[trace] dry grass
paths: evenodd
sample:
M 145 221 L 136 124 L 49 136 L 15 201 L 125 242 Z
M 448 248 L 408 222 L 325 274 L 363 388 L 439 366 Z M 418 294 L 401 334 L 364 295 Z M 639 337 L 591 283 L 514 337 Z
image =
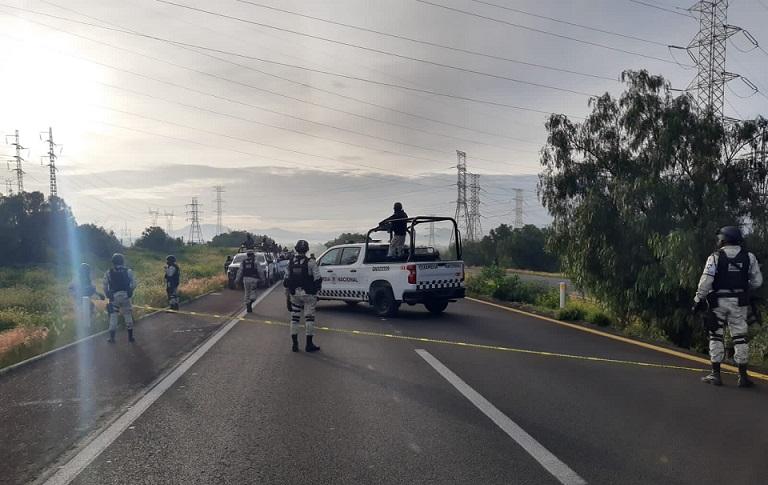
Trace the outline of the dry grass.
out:
M 30 347 L 42 343 L 47 339 L 49 331 L 47 327 L 18 327 L 0 333 L 0 356 L 19 347 Z

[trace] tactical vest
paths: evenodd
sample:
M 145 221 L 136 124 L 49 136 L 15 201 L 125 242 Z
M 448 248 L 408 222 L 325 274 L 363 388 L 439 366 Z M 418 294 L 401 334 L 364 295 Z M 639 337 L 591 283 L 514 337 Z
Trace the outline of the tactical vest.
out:
M 301 256 L 297 256 L 290 261 L 288 269 L 288 288 L 291 293 L 294 293 L 296 289 L 301 288 L 308 294 L 316 294 L 316 287 L 313 275 L 310 273 L 308 264 L 310 259 Z
M 109 270 L 109 288 L 112 293 L 116 293 L 121 291 L 130 292 L 130 280 L 127 269 L 122 267 L 120 268 L 113 268 Z
M 177 264 L 174 263 L 168 266 L 166 270 L 166 279 L 169 286 L 173 287 L 177 287 L 180 282 L 180 270 Z M 168 275 L 168 269 L 175 268 L 173 275 Z
M 251 260 L 246 258 L 242 263 L 242 273 L 243 277 L 258 278 L 258 274 L 257 265 L 255 259 Z
M 734 258 L 729 258 L 723 250 L 718 251 L 718 261 L 713 284 L 713 288 L 719 297 L 723 297 L 729 295 L 740 297 L 739 305 L 747 305 L 741 302 L 747 294 L 749 289 L 749 274 L 750 260 L 748 252 L 742 248 Z

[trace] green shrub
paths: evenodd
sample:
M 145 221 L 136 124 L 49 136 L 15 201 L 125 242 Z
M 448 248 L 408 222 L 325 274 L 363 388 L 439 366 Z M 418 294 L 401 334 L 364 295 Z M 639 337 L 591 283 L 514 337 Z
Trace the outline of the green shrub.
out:
M 559 308 L 560 300 L 559 289 L 548 289 L 538 296 L 535 303 L 538 306 L 553 309 Z
M 566 307 L 557 311 L 556 316 L 557 320 L 576 321 L 580 321 L 584 319 L 585 313 L 583 309 L 578 306 L 568 303 Z
M 589 310 L 585 316 L 585 320 L 590 323 L 603 327 L 607 327 L 612 325 L 613 321 L 606 313 L 600 310 Z

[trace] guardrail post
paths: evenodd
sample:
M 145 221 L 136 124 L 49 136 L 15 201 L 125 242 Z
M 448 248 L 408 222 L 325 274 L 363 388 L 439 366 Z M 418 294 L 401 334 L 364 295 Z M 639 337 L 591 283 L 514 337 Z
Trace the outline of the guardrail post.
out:
M 559 285 L 559 305 L 561 309 L 565 308 L 566 304 L 566 288 L 567 286 L 565 282 L 560 282 Z

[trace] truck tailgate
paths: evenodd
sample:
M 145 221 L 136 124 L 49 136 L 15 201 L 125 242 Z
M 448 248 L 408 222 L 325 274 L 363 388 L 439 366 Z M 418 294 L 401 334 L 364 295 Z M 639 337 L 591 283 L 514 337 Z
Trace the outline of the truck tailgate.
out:
M 446 261 L 448 262 L 417 263 L 417 290 L 464 287 L 463 276 L 464 278 L 463 262 L 459 261 Z

